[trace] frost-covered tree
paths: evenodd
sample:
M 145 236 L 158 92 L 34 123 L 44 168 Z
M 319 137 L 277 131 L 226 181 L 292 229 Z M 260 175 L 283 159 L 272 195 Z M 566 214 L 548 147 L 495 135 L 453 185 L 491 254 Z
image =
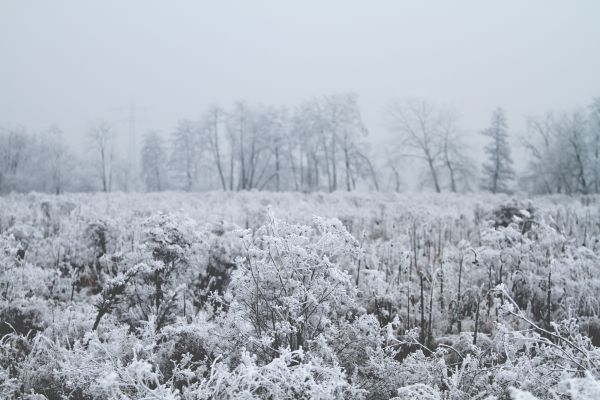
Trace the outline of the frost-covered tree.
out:
M 163 138 L 156 132 L 152 131 L 144 135 L 141 153 L 142 173 L 146 186 L 146 190 L 151 191 L 159 191 L 164 190 L 167 184 L 167 157 L 165 145 Z
M 42 138 L 42 147 L 46 161 L 44 166 L 46 171 L 48 181 L 47 186 L 50 191 L 59 194 L 63 192 L 68 182 L 70 167 L 72 167 L 72 157 L 66 144 L 65 144 L 62 132 L 57 126 L 50 126 Z
M 213 162 L 217 170 L 222 190 L 227 190 L 225 162 L 224 144 L 222 144 L 223 138 L 222 139 L 224 129 L 223 125 L 225 117 L 225 112 L 218 106 L 215 105 L 210 107 L 208 111 L 204 115 L 201 124 L 206 136 L 208 145 L 213 158 Z
M 462 139 L 460 130 L 457 124 L 457 115 L 453 112 L 447 111 L 441 114 L 440 123 L 440 127 L 442 134 L 442 151 L 441 162 L 443 166 L 448 188 L 453 192 L 462 192 L 471 189 L 471 184 L 475 174 L 475 169 L 472 159 L 467 155 L 468 147 Z
M 557 127 L 559 136 L 567 140 L 563 149 L 567 155 L 570 162 L 575 191 L 585 194 L 589 193 L 590 189 L 589 185 L 590 179 L 589 174 L 591 167 L 589 160 L 590 143 L 586 117 L 583 112 L 576 112 L 563 116 L 558 123 Z
M 27 163 L 31 156 L 32 150 L 31 145 L 32 141 L 30 136 L 26 132 L 24 128 L 16 127 L 18 128 L 5 128 L 0 130 L 0 192 L 7 192 L 11 190 L 18 190 L 22 186 L 23 173 Z
M 88 135 L 90 143 L 90 150 L 94 153 L 96 170 L 101 182 L 102 191 L 109 192 L 112 190 L 113 173 L 114 160 L 115 156 L 114 151 L 114 143 L 115 135 L 112 126 L 106 121 L 100 120 L 92 124 Z
M 442 152 L 442 136 L 439 127 L 439 116 L 435 107 L 431 102 L 421 99 L 414 99 L 402 102 L 398 101 L 392 102 L 388 111 L 388 115 L 391 129 L 400 136 L 400 152 L 403 156 L 416 158 L 424 161 L 426 165 L 434 188 L 437 193 L 441 192 L 442 188 L 440 167 L 439 163 Z
M 198 182 L 199 170 L 199 163 L 203 147 L 200 138 L 200 132 L 196 124 L 190 120 L 181 120 L 172 133 L 171 140 L 171 146 L 170 165 L 175 185 L 187 191 L 189 191 L 196 187 Z
M 357 95 L 353 93 L 341 93 L 311 99 L 299 105 L 293 110 L 290 122 L 290 132 L 287 142 L 291 149 L 288 153 L 289 167 L 293 175 L 295 186 L 304 190 L 322 190 L 333 191 L 342 189 L 349 191 L 356 189 L 358 180 L 362 179 L 375 189 L 379 188 L 378 177 L 370 158 L 369 147 L 366 141 L 368 131 L 363 123 Z
M 467 188 L 472 169 L 470 160 L 460 142 L 460 131 L 456 125 L 457 118 L 456 114 L 450 110 L 441 109 L 432 102 L 425 99 L 410 99 L 404 101 L 394 100 L 389 107 L 387 116 L 390 130 L 399 137 L 395 140 L 394 152 L 396 158 L 411 158 L 420 160 L 425 164 L 427 177 L 422 181 L 431 184 L 436 192 L 441 192 L 446 185 L 453 191 L 458 191 Z M 389 165 L 395 165 L 392 161 Z
M 508 141 L 507 122 L 506 116 L 503 109 L 499 108 L 493 112 L 490 126 L 480 133 L 492 140 L 485 146 L 485 152 L 487 155 L 487 159 L 482 166 L 483 175 L 482 184 L 483 189 L 491 191 L 492 193 L 505 192 L 510 189 L 510 183 L 514 178 L 513 161 L 511 155 L 511 149 Z
M 245 190 L 271 188 L 277 190 L 277 182 L 281 183 L 281 176 L 283 168 L 283 156 L 282 139 L 285 135 L 286 124 L 282 123 L 283 111 L 272 107 L 251 106 L 243 102 L 237 102 L 229 113 L 226 124 L 227 136 L 230 143 L 230 149 L 229 183 L 230 189 Z M 237 184 L 233 183 L 237 178 Z
M 600 193 L 600 98 L 596 98 L 589 107 L 589 126 L 590 148 L 589 147 L 590 155 L 590 168 L 592 172 L 591 181 L 592 189 L 594 193 Z
M 600 185 L 597 181 L 599 175 L 600 155 L 600 149 L 598 129 L 594 107 L 589 115 L 583 110 L 577 110 L 570 112 L 548 113 L 542 117 L 531 118 L 529 122 L 530 134 L 526 144 L 531 156 L 528 173 L 523 180 L 530 191 L 540 193 L 581 193 L 585 194 L 595 192 Z
M 297 162 L 294 171 L 298 171 L 296 180 L 300 189 L 306 191 L 318 190 L 321 186 L 321 176 L 323 173 L 322 160 L 323 154 L 322 142 L 319 137 L 318 122 L 318 110 L 315 101 L 309 101 L 296 106 L 293 112 L 291 122 L 291 132 L 288 143 L 292 153 L 296 153 Z
M 332 128 L 336 142 L 335 144 L 340 147 L 344 174 L 344 189 L 350 191 L 356 188 L 356 181 L 359 176 L 365 175 L 372 180 L 374 188 L 378 188 L 377 178 L 370 160 L 367 155 L 367 147 L 364 139 L 368 135 L 368 131 L 362 120 L 360 109 L 358 103 L 358 96 L 352 93 L 328 96 L 327 100 L 331 109 Z

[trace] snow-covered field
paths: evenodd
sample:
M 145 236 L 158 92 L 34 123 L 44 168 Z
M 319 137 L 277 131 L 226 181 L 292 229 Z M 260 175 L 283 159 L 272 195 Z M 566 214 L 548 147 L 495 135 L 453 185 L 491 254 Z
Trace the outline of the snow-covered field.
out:
M 26 195 L 0 197 L 0 398 L 55 399 L 226 399 L 230 398 L 303 399 L 457 399 L 485 398 L 600 399 L 600 284 L 600 197 L 546 197 L 527 199 L 488 195 L 307 194 L 250 192 L 240 193 L 206 193 Z

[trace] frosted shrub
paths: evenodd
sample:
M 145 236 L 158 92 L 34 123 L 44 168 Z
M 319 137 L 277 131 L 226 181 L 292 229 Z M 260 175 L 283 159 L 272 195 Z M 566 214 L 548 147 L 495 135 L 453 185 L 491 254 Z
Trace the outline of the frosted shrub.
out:
M 238 269 L 233 273 L 225 299 L 230 305 L 224 322 L 231 327 L 231 339 L 247 346 L 267 362 L 277 355 L 280 349 L 289 347 L 292 351 L 310 348 L 317 337 L 338 324 L 355 307 L 354 290 L 350 277 L 336 262 L 339 258 L 358 253 L 357 242 L 346 231 L 338 220 L 315 220 L 315 227 L 292 225 L 271 218 L 268 224 L 257 231 L 253 238 L 246 236 L 248 242 L 246 257 L 240 260 Z
M 173 322 L 179 311 L 179 296 L 183 294 L 184 289 L 179 282 L 188 280 L 191 270 L 190 265 L 193 257 L 191 228 L 188 221 L 178 219 L 170 215 L 160 214 L 147 220 L 144 225 L 142 241 L 126 259 L 130 265 L 124 276 L 117 278 L 118 282 L 112 285 L 113 292 L 117 290 L 124 292 L 127 285 L 132 286 L 128 299 L 128 305 L 131 309 L 129 317 L 131 325 L 136 325 L 139 320 L 148 320 L 152 316 L 155 323 L 155 328 L 158 332 L 163 327 Z
M 436 389 L 421 383 L 418 383 L 398 389 L 398 396 L 390 400 L 441 400 L 441 396 L 440 392 Z
M 590 374 L 586 374 L 586 376 L 582 378 L 569 378 L 561 381 L 558 387 L 558 392 L 570 396 L 572 400 L 591 400 L 600 398 L 600 382 Z
M 350 398 L 360 400 L 363 393 L 348 384 L 342 371 L 338 366 L 323 366 L 317 358 L 306 362 L 304 353 L 301 349 L 292 351 L 287 348 L 281 348 L 278 356 L 265 365 L 258 364 L 256 358 L 246 351 L 242 351 L 240 362 L 236 368 L 230 370 L 227 364 L 220 362 L 213 364 L 210 376 L 184 395 L 185 399 L 266 399 L 275 400 L 298 399 L 331 400 Z
M 571 400 L 595 400 L 600 398 L 600 382 L 589 375 L 584 376 L 586 377 L 578 378 L 565 378 L 560 382 L 556 391 L 553 391 L 553 395 L 555 399 L 565 398 Z M 512 388 L 511 391 L 512 398 L 515 400 L 537 400 L 539 399 L 528 392 Z

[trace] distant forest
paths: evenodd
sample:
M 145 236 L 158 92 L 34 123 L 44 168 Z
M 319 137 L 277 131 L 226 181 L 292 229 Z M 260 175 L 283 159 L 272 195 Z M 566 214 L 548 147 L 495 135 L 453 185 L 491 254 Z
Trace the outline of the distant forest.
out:
M 54 193 L 92 191 L 116 191 L 213 190 L 328 191 L 376 190 L 401 192 L 406 189 L 405 176 L 413 174 L 420 187 L 438 192 L 462 192 L 479 191 L 504 192 L 523 191 L 534 194 L 584 194 L 600 192 L 600 99 L 596 99 L 587 107 L 568 112 L 549 112 L 542 116 L 529 118 L 527 136 L 520 140 L 529 157 L 526 169 L 518 173 L 514 170 L 509 138 L 512 134 L 509 119 L 501 108 L 493 111 L 488 126 L 482 127 L 480 133 L 486 137 L 485 154 L 476 159 L 455 112 L 423 99 L 393 101 L 388 104 L 384 122 L 388 129 L 388 138 L 375 145 L 368 137 L 369 131 L 362 120 L 357 94 L 347 93 L 319 97 L 292 107 L 268 107 L 239 102 L 228 108 L 213 106 L 204 111 L 199 119 L 181 119 L 168 134 L 149 130 L 133 147 L 135 154 L 120 154 L 116 149 L 116 132 L 113 124 L 103 119 L 91 123 L 87 132 L 87 151 L 82 154 L 75 153 L 59 126 L 52 126 L 42 132 L 32 132 L 24 127 L 0 127 L 0 193 L 38 191 Z

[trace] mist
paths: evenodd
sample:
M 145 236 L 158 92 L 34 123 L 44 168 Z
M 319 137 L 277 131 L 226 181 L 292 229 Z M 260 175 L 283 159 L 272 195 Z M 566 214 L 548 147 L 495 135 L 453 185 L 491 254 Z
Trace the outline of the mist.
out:
M 427 399 L 599 400 L 600 385 L 600 0 L 411 1 L 305 0 L 186 1 L 130 0 L 0 0 L 0 399 L 47 400 L 80 399 L 111 400 L 287 400 L 291 399 L 376 400 Z
M 316 97 L 347 92 L 356 93 L 374 158 L 395 134 L 389 130 L 386 112 L 392 99 L 423 98 L 456 111 L 459 125 L 478 165 L 483 159 L 484 140 L 479 134 L 489 123 L 492 111 L 501 106 L 506 112 L 516 168 L 521 171 L 528 164 L 522 141 L 528 134 L 526 120 L 552 110 L 570 110 L 588 105 L 600 92 L 600 54 L 598 46 L 600 5 L 594 1 L 582 1 L 572 4 L 557 1 L 503 2 L 488 4 L 472 1 L 447 2 L 335 1 L 285 3 L 274 1 L 204 3 L 180 1 L 167 4 L 159 1 L 50 2 L 8 1 L 0 4 L 0 126 L 20 126 L 35 134 L 56 124 L 76 154 L 86 157 L 90 147 L 88 137 L 91 124 L 100 119 L 110 122 L 117 138 L 117 152 L 127 158 L 129 135 L 134 135 L 134 154 L 139 153 L 144 132 L 157 131 L 166 138 L 182 118 L 196 119 L 213 103 L 227 108 L 239 101 L 278 107 L 291 107 Z M 416 171 L 409 172 L 406 181 L 415 181 Z

